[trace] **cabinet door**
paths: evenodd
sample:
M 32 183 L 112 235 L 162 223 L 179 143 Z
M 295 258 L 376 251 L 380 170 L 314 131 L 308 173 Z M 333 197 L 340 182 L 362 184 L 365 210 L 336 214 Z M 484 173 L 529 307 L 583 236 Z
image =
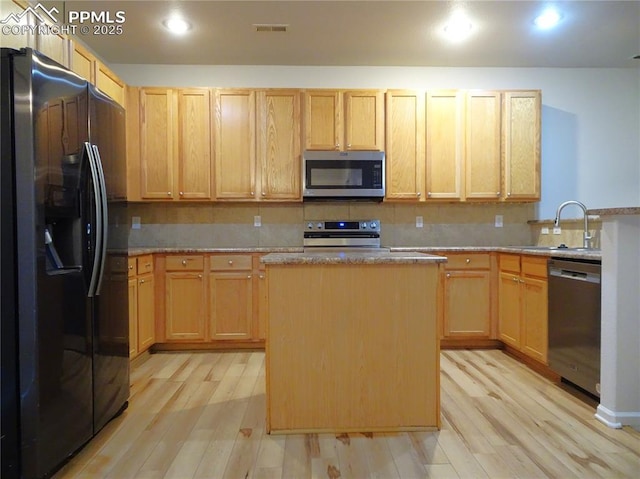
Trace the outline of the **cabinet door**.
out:
M 100 62 L 96 60 L 95 69 L 95 85 L 119 104 L 125 108 L 125 83 L 117 77 L 110 69 Z
M 258 296 L 257 321 L 257 339 L 262 340 L 266 340 L 266 329 L 268 310 L 268 292 L 266 278 L 266 271 L 260 270 L 258 276 Z
M 128 280 L 128 295 L 129 317 L 129 357 L 132 359 L 138 355 L 138 315 L 137 282 L 136 277 Z
M 510 273 L 500 272 L 499 277 L 499 338 L 505 343 L 517 349 L 520 349 L 521 343 L 521 325 L 520 284 L 519 277 Z
M 506 200 L 540 200 L 540 122 L 541 96 L 539 90 L 529 92 L 504 92 L 503 109 L 503 130 Z
M 69 67 L 70 47 L 69 41 L 61 34 L 36 33 L 35 43 L 36 45 L 36 50 L 66 67 Z
M 153 88 L 142 88 L 140 92 L 140 121 L 141 175 L 141 199 L 172 199 L 174 195 L 173 190 L 174 179 L 173 122 L 174 103 L 172 90 Z
M 444 337 L 461 337 L 488 338 L 490 334 L 491 309 L 490 300 L 490 271 L 446 271 L 444 283 Z
M 178 181 L 178 199 L 211 199 L 211 157 L 210 94 L 208 89 L 186 89 L 178 91 Z
M 522 285 L 522 316 L 523 320 L 522 343 L 522 349 L 525 354 L 547 365 L 548 333 L 548 312 L 547 308 L 548 300 L 548 284 L 546 279 L 536 278 L 524 278 Z
M 498 200 L 501 196 L 501 180 L 502 176 L 501 161 L 501 145 L 500 141 L 501 129 L 501 97 L 500 92 L 488 91 L 472 91 L 467 94 L 465 126 L 466 131 L 465 160 L 465 198 L 470 199 L 491 199 Z
M 463 115 L 464 97 L 463 93 L 455 91 L 448 91 L 438 92 L 427 92 L 426 109 L 426 190 L 428 199 L 460 199 L 462 195 L 461 185 L 463 152 Z
M 425 113 L 424 96 L 423 92 L 402 90 L 389 90 L 386 94 L 386 199 L 400 199 L 417 200 L 423 198 L 424 186 L 424 117 Z
M 25 7 L 29 5 L 24 1 L 19 0 L 2 0 L 0 3 L 0 18 L 4 19 L 8 19 L 10 15 L 14 15 L 20 20 L 16 25 L 22 27 L 35 27 L 36 24 L 35 17 L 31 11 L 24 13 Z M 35 41 L 35 29 L 27 28 L 20 28 L 19 33 L 3 34 L 0 38 L 0 47 L 19 49 L 25 47 L 36 48 Z M 6 26 L 12 25 L 13 27 L 14 23 L 10 23 Z
M 305 150 L 340 150 L 342 147 L 342 111 L 341 96 L 339 91 L 327 90 L 312 90 L 304 92 L 304 110 Z
M 258 128 L 259 132 L 258 147 L 258 156 L 261 188 L 260 195 L 261 199 L 268 199 L 293 200 L 301 198 L 301 162 L 300 137 L 300 99 L 301 95 L 299 90 L 268 90 L 259 92 L 258 97 Z
M 202 272 L 167 272 L 165 285 L 166 291 L 166 340 L 180 340 L 201 341 L 205 339 L 205 298 Z
M 216 90 L 216 102 L 214 115 L 215 129 L 215 164 L 216 198 L 221 199 L 254 199 L 256 182 L 255 92 L 247 90 L 226 90 Z
M 210 288 L 210 318 L 211 338 L 217 340 L 240 339 L 247 339 L 251 338 L 252 300 L 252 274 L 248 271 L 232 273 L 211 273 L 209 282 Z
M 155 343 L 155 326 L 154 293 L 154 279 L 153 274 L 146 274 L 137 278 L 138 329 L 138 344 L 137 348 L 139 353 L 143 352 Z
M 95 57 L 81 45 L 74 42 L 73 46 L 71 66 L 71 70 L 73 71 L 91 83 L 95 83 Z
M 345 141 L 344 150 L 384 150 L 384 123 L 385 119 L 384 108 L 384 93 L 380 91 L 368 91 L 348 91 L 344 93 L 345 111 Z

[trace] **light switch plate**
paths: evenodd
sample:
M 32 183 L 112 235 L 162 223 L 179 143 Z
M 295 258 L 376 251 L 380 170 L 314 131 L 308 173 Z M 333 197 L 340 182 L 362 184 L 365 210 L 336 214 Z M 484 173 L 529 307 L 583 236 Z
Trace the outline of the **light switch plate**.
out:
M 421 216 L 416 216 L 416 228 L 423 228 L 424 226 L 423 217 Z
M 498 228 L 502 228 L 503 226 L 503 215 L 495 215 L 495 227 Z
M 553 230 L 553 234 L 556 235 L 560 235 L 562 231 L 561 232 L 561 227 L 554 227 Z
M 254 217 L 254 227 L 261 227 L 261 216 L 257 215 L 255 216 Z
M 541 230 L 541 234 L 544 235 L 548 235 L 549 233 L 550 232 L 548 227 L 543 227 Z
M 132 224 L 131 228 L 134 229 L 141 229 L 141 217 L 137 216 L 133 216 L 132 219 Z

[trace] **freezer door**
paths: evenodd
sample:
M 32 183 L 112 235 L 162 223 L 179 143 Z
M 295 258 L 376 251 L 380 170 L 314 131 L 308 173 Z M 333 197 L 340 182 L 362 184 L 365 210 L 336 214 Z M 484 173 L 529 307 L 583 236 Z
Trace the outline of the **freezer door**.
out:
M 28 479 L 44 476 L 59 465 L 92 437 L 92 344 L 91 309 L 84 277 L 83 204 L 81 200 L 82 180 L 81 166 L 82 146 L 87 139 L 88 125 L 87 82 L 50 60 L 28 49 L 13 57 L 14 144 L 16 257 L 17 265 L 17 308 L 20 409 L 21 476 Z

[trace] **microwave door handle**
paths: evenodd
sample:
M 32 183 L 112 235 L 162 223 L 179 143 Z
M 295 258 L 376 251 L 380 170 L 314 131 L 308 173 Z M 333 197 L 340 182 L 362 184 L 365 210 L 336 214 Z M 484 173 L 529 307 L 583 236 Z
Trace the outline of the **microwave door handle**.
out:
M 101 226 L 102 240 L 102 245 L 100 257 L 98 282 L 96 286 L 95 294 L 98 295 L 100 294 L 104 273 L 107 252 L 108 226 L 108 209 L 105 176 L 98 147 L 96 145 L 92 145 L 100 186 L 100 197 L 102 216 Z
M 98 174 L 98 170 L 91 146 L 88 142 L 84 143 L 89 163 L 95 211 L 95 224 L 90 226 L 95 229 L 95 245 L 93 245 L 93 257 L 91 273 L 91 277 L 88 290 L 88 297 L 95 296 L 99 278 L 102 249 L 103 234 L 102 233 L 102 224 L 103 220 L 102 211 L 102 202 L 100 188 L 100 180 Z

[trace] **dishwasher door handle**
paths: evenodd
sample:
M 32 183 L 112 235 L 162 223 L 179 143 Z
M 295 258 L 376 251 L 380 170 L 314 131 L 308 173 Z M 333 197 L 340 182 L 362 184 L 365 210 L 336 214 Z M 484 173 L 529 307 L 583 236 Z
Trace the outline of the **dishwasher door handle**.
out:
M 573 280 L 595 283 L 600 284 L 600 275 L 589 273 L 559 269 L 551 268 L 548 273 L 552 276 Z

